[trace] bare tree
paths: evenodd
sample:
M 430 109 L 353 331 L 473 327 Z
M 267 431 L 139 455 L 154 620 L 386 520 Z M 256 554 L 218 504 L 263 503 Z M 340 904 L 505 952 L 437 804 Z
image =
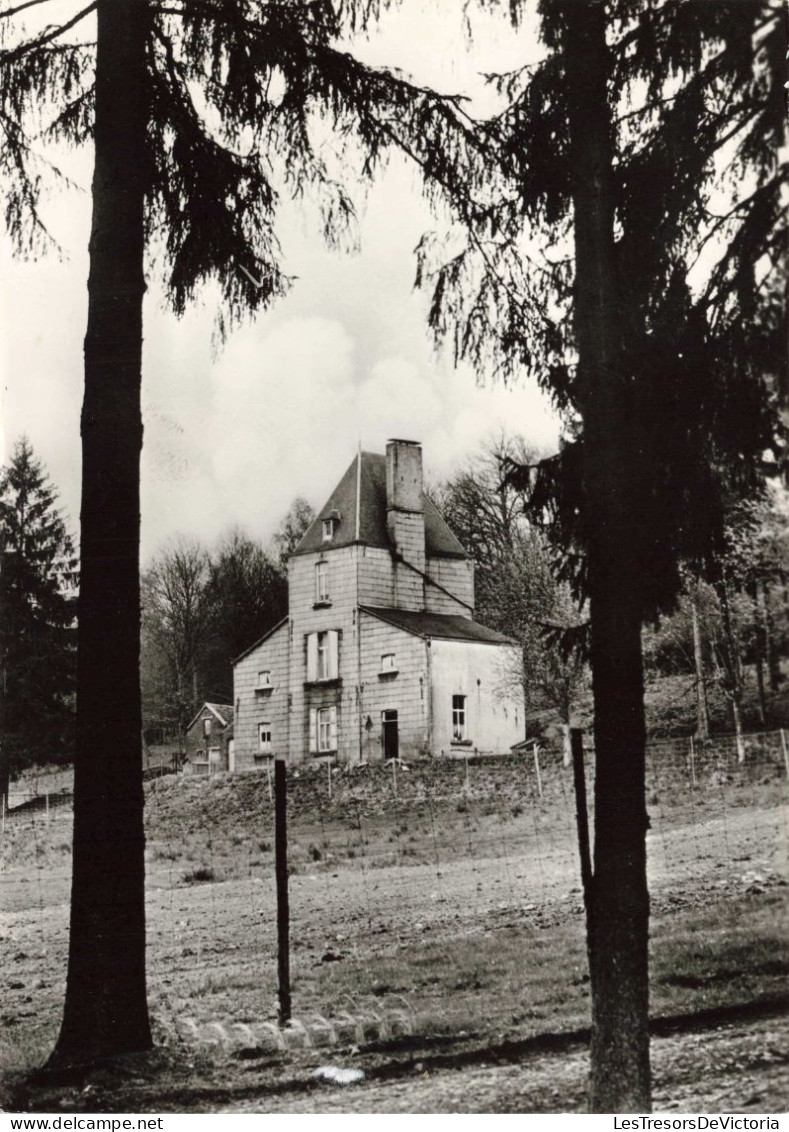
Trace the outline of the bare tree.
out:
M 208 640 L 212 613 L 210 586 L 210 562 L 206 550 L 196 540 L 181 538 L 159 553 L 141 578 L 143 631 L 165 662 L 169 678 L 169 698 L 175 709 L 177 725 L 182 729 L 205 695 L 201 683 L 205 648 Z

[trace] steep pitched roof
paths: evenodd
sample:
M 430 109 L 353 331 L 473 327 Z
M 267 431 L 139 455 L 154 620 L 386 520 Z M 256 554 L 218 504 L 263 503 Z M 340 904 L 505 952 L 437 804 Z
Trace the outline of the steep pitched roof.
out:
M 392 548 L 387 529 L 386 484 L 386 456 L 361 451 L 354 459 L 322 509 L 303 537 L 294 553 L 298 555 L 360 543 L 388 549 Z M 430 557 L 465 558 L 469 556 L 428 497 L 424 496 L 426 554 Z M 322 523 L 335 510 L 340 512 L 341 520 L 331 543 L 323 542 Z
M 463 616 L 438 614 L 392 608 L 371 607 L 363 606 L 363 611 L 408 633 L 425 638 L 465 641 L 496 644 L 512 644 L 516 643 L 513 639 Z
M 219 704 L 206 702 L 201 707 L 195 716 L 187 726 L 185 730 L 189 730 L 203 713 L 207 707 L 225 729 L 234 720 L 234 710 L 232 705 Z

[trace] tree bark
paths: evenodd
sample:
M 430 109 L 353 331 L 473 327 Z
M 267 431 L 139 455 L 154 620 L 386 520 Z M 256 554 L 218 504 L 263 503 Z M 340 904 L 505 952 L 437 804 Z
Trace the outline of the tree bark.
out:
M 563 766 L 568 767 L 572 764 L 572 759 L 571 726 L 569 721 L 563 721 L 561 725 L 563 750 Z
M 81 426 L 83 454 L 74 817 L 73 869 L 68 974 L 62 1029 L 49 1065 L 81 1063 L 148 1048 L 152 1043 L 147 1007 L 145 961 L 144 854 L 140 684 L 139 475 L 142 439 L 141 396 L 142 311 L 144 276 L 145 133 L 148 113 L 145 63 L 148 5 L 140 0 L 99 0 L 97 7 L 95 150 L 87 331 L 85 341 L 85 388 Z
M 757 711 L 759 723 L 764 726 L 766 720 L 766 694 L 764 674 L 766 655 L 766 649 L 765 636 L 759 601 L 759 583 L 755 579 L 749 587 L 749 595 L 751 599 L 754 630 L 753 637 L 754 665 L 757 688 Z
M 731 700 L 732 713 L 738 764 L 744 764 L 746 756 L 743 729 L 741 705 L 740 701 L 739 694 L 735 694 Z
M 767 584 L 763 581 L 758 581 L 756 585 L 756 595 L 758 619 L 771 692 L 778 691 L 780 684 L 780 661 L 774 645 L 773 636 L 774 628 L 772 620 L 769 602 Z
M 695 584 L 690 584 L 689 595 L 691 607 L 694 661 L 696 682 L 697 722 L 696 736 L 700 739 L 705 740 L 709 739 L 710 733 L 709 714 L 704 663 L 703 645 L 701 633 L 698 603 L 698 592 Z
M 637 485 L 639 477 L 630 398 L 631 382 L 623 358 L 615 250 L 612 124 L 607 92 L 609 71 L 604 0 L 566 0 L 563 6 L 573 192 L 575 255 L 575 323 L 579 357 L 577 379 L 578 401 L 583 419 L 584 481 L 589 529 L 589 571 L 592 672 L 596 758 L 594 864 L 588 937 L 592 1004 L 590 1109 L 594 1112 L 650 1111 L 648 1015 L 648 897 L 646 880 L 645 733 L 641 632 L 643 601 L 639 583 L 643 570 L 639 549 Z
M 745 748 L 743 734 L 742 711 L 743 689 L 743 671 L 739 640 L 729 601 L 729 585 L 724 573 L 716 586 L 720 604 L 724 645 L 724 667 L 727 686 L 725 690 L 731 704 L 738 763 L 745 762 Z

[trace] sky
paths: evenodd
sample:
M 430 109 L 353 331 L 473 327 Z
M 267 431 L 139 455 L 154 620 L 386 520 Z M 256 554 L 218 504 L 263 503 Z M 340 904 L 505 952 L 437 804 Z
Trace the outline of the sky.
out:
M 197 537 L 209 546 L 235 525 L 257 538 L 269 539 L 297 494 L 321 507 L 359 447 L 381 453 L 390 436 L 421 441 L 427 477 L 434 481 L 446 477 L 500 432 L 522 435 L 540 449 L 556 448 L 560 422 L 533 383 L 506 389 L 436 353 L 426 327 L 428 295 L 414 291 L 414 245 L 437 222 L 422 199 L 415 173 L 398 157 L 370 192 L 360 218 L 361 252 L 350 257 L 323 248 L 312 214 L 289 204 L 283 208 L 279 230 L 286 273 L 298 277 L 289 295 L 233 332 L 220 351 L 212 343 L 215 309 L 210 291 L 179 320 L 164 308 L 156 279 L 150 276 L 144 314 L 143 402 L 145 431 L 141 481 L 143 562 L 178 535 Z M 44 212 L 67 255 L 34 262 L 12 261 L 7 243 L 0 244 L 0 454 L 5 462 L 17 437 L 26 433 L 55 485 L 71 531 L 78 533 L 82 348 L 87 316 L 87 242 L 90 219 L 90 156 L 81 154 L 66 158 L 71 175 L 83 188 L 51 196 Z M 502 15 L 477 24 L 472 48 L 464 35 L 459 0 L 406 0 L 401 10 L 387 14 L 377 34 L 353 47 L 367 62 L 399 68 L 434 88 L 473 96 L 478 111 L 489 104 L 480 72 L 505 70 L 535 57 L 533 32 L 511 33 Z

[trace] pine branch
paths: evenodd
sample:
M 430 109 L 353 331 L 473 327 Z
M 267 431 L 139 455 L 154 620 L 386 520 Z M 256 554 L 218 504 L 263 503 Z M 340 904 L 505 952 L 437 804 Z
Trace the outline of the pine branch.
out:
M 96 9 L 97 0 L 93 1 L 65 23 L 53 28 L 49 28 L 37 38 L 12 49 L 0 51 L 0 66 L 4 63 L 13 62 L 22 57 L 33 53 L 56 39 L 75 26 L 88 15 Z
M 50 2 L 52 0 L 26 0 L 26 2 L 20 4 L 13 8 L 0 11 L 0 19 L 12 17 L 25 10 L 31 7 Z

